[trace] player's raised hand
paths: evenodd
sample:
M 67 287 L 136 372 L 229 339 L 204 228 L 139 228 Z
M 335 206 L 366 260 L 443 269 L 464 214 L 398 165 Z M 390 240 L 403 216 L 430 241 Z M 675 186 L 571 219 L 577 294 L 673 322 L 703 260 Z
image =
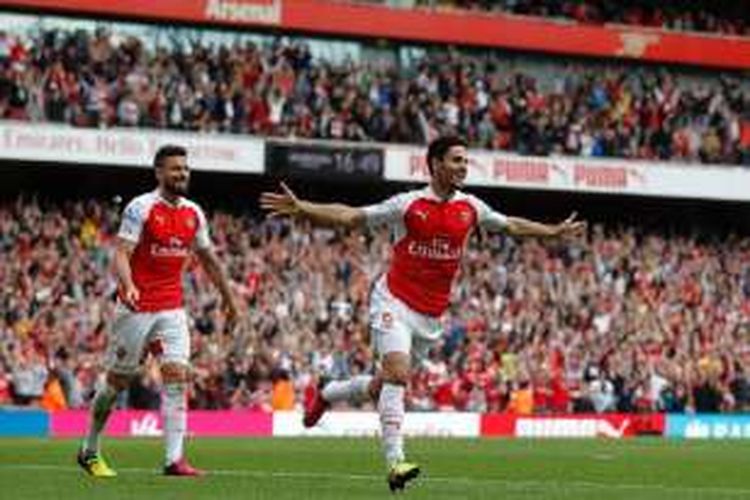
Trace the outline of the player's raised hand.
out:
M 568 218 L 561 223 L 557 225 L 557 235 L 562 237 L 571 236 L 575 237 L 583 235 L 585 232 L 588 224 L 584 221 L 577 220 L 577 212 L 572 212 Z
M 300 211 L 300 201 L 288 186 L 283 182 L 280 183 L 282 193 L 272 192 L 265 192 L 261 194 L 260 203 L 262 209 L 268 211 L 270 217 L 281 216 L 296 216 Z

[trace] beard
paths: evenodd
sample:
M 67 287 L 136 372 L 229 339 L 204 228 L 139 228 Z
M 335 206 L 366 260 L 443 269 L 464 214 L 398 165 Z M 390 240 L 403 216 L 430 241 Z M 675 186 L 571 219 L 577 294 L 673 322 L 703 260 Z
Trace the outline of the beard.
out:
M 173 182 L 165 183 L 164 189 L 170 194 L 175 195 L 186 195 L 188 191 L 189 181 L 177 181 Z

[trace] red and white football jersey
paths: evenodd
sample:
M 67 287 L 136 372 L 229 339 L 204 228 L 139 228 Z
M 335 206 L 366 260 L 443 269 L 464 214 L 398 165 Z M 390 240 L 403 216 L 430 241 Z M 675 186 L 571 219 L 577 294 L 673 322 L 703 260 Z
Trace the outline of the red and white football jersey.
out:
M 193 247 L 208 248 L 211 244 L 205 215 L 200 207 L 191 201 L 181 197 L 175 205 L 161 197 L 157 190 L 134 198 L 125 208 L 119 230 L 118 237 L 136 244 L 130 261 L 134 283 L 141 293 L 137 311 L 150 312 L 181 308 L 183 304 L 182 272 Z
M 433 316 L 440 316 L 449 305 L 452 284 L 454 280 L 469 237 L 475 227 L 479 226 L 495 231 L 503 230 L 507 225 L 507 216 L 493 210 L 485 203 L 474 196 L 458 191 L 449 200 L 442 200 L 428 187 L 396 195 L 380 203 L 364 208 L 368 226 L 390 225 L 395 241 L 390 265 L 386 278 L 390 292 L 417 312 Z

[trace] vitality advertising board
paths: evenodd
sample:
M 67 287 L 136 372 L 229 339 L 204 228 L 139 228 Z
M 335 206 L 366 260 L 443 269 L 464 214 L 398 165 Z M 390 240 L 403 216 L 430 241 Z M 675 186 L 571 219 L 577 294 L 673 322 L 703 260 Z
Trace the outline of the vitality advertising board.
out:
M 272 417 L 269 413 L 241 411 L 207 411 L 197 410 L 188 412 L 188 434 L 193 436 L 214 437 L 227 436 L 270 436 L 272 432 Z M 108 422 L 105 435 L 122 437 L 126 436 L 157 437 L 163 435 L 163 422 L 159 411 L 136 411 L 123 410 L 113 412 Z M 79 437 L 85 435 L 89 419 L 89 412 L 84 410 L 67 410 L 50 414 L 50 434 L 54 437 Z

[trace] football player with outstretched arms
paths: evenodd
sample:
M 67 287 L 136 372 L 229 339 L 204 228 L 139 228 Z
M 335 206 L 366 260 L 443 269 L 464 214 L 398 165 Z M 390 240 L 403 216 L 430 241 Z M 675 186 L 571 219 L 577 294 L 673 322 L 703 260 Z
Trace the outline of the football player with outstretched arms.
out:
M 404 396 L 412 363 L 423 358 L 442 334 L 440 318 L 448 307 L 452 286 L 470 234 L 478 227 L 512 236 L 547 237 L 577 236 L 585 232 L 586 223 L 576 220 L 575 213 L 559 224 L 545 224 L 518 217 L 507 216 L 494 210 L 478 198 L 460 190 L 467 175 L 468 159 L 467 145 L 461 138 L 450 136 L 436 139 L 428 146 L 427 163 L 431 178 L 427 187 L 402 193 L 371 206 L 356 207 L 335 203 L 330 204 L 316 203 L 300 199 L 283 183 L 279 193 L 268 192 L 261 195 L 261 207 L 274 216 L 285 216 L 309 220 L 316 224 L 351 228 L 389 226 L 393 236 L 392 258 L 387 272 L 375 281 L 369 304 L 369 321 L 374 348 L 379 358 L 381 368 L 375 375 L 360 375 L 348 380 L 329 382 L 305 410 L 304 425 L 310 427 L 315 425 L 333 402 L 371 398 L 376 402 L 381 424 L 383 446 L 388 473 L 387 480 L 392 491 L 403 489 L 406 483 L 418 476 L 420 468 L 406 459 L 403 447 Z

